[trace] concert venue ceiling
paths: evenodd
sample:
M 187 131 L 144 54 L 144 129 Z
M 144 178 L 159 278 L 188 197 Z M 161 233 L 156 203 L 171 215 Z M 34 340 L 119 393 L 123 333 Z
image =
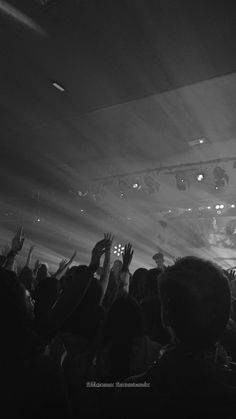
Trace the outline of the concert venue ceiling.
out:
M 104 232 L 112 232 L 115 236 L 114 244 L 132 242 L 135 251 L 132 270 L 139 266 L 153 267 L 152 255 L 159 249 L 163 251 L 167 260 L 187 254 L 194 254 L 215 259 L 226 267 L 235 266 L 236 229 L 236 136 L 236 18 L 234 1 L 208 0 L 22 0 L 0 1 L 0 45 L 1 55 L 0 78 L 1 133 L 0 152 L 1 165 L 0 246 L 9 242 L 17 226 L 23 225 L 26 237 L 24 256 L 30 244 L 36 244 L 35 257 L 48 261 L 53 270 L 61 257 L 69 257 L 74 249 L 78 250 L 77 263 L 87 263 L 94 243 L 102 237 Z M 197 181 L 197 174 L 203 174 L 202 182 Z

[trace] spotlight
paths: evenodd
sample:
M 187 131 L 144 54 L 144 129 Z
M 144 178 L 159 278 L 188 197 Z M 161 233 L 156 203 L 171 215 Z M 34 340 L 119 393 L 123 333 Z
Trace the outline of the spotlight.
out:
M 132 185 L 132 188 L 138 190 L 140 190 L 142 187 L 141 181 L 138 179 L 136 179 Z
M 124 246 L 121 244 L 116 245 L 118 246 L 114 246 L 114 250 L 113 253 L 117 255 L 119 257 L 124 251 Z
M 177 189 L 182 190 L 180 191 L 186 190 L 187 185 L 186 181 L 186 177 L 184 173 L 185 172 L 176 172 L 175 176 L 176 180 L 176 185 Z
M 201 172 L 199 172 L 196 176 L 196 178 L 198 182 L 202 182 L 204 179 L 204 174 Z
M 219 207 L 220 209 L 224 209 L 224 205 L 222 203 Z
M 229 182 L 229 177 L 226 172 L 222 167 L 218 166 L 216 166 L 213 171 L 213 173 L 215 181 L 215 189 L 217 189 L 225 187 Z
M 80 198 L 87 196 L 88 195 L 88 191 L 86 190 L 78 190 L 78 192 L 77 192 L 79 197 L 82 197 Z
M 231 204 L 230 206 L 231 208 L 235 208 L 235 204 Z
M 217 210 L 220 209 L 220 205 L 218 203 L 215 207 Z

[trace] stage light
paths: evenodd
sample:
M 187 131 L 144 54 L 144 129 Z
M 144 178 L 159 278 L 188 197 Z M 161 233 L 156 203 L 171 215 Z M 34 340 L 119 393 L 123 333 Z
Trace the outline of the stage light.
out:
M 66 91 L 65 90 L 65 88 L 61 85 L 56 82 L 54 82 L 52 83 L 53 87 L 54 87 L 58 90 L 62 92 Z
M 185 173 L 181 171 L 177 172 L 176 172 L 175 176 L 176 180 L 176 185 L 177 189 L 182 190 L 180 191 L 186 190 L 187 184 Z
M 80 197 L 84 197 L 88 195 L 88 191 L 86 190 L 78 190 L 78 192 L 77 192 Z
M 229 182 L 229 177 L 226 172 L 222 167 L 218 166 L 216 166 L 213 171 L 213 173 L 215 181 L 215 189 L 217 189 L 225 187 Z
M 199 172 L 196 176 L 196 178 L 198 182 L 202 182 L 204 179 L 204 174 L 201 172 Z
M 142 185 L 140 181 L 139 180 L 135 180 L 133 184 L 132 185 L 133 189 L 140 190 L 142 187 Z
M 114 246 L 114 251 L 112 252 L 118 256 L 118 257 L 123 253 L 125 248 L 124 247 L 122 244 L 118 244 L 117 246 Z

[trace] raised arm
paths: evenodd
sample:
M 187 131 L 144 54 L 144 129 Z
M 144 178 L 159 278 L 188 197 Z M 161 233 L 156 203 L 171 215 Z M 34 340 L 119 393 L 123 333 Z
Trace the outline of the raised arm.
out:
M 68 268 L 71 264 L 75 258 L 77 253 L 75 250 L 71 257 L 68 261 L 65 259 L 60 262 L 58 270 L 57 270 L 53 276 L 55 278 L 58 280 L 60 280 L 63 275 L 64 275 Z
M 92 251 L 90 263 L 88 269 L 89 267 L 89 272 L 93 275 L 97 270 L 100 265 L 100 260 L 102 255 L 105 253 L 106 249 L 110 247 L 110 244 L 108 240 L 104 238 L 98 242 L 97 242 Z
M 4 268 L 8 270 L 12 270 L 15 260 L 16 255 L 17 257 L 18 252 L 20 252 L 23 246 L 24 242 L 23 227 L 20 227 L 17 231 L 15 235 L 12 240 L 11 244 L 11 248 L 6 257 L 6 260 L 3 266 Z
M 112 244 L 114 237 L 110 234 L 106 234 L 105 233 L 104 238 L 107 242 L 107 246 L 105 252 L 104 260 L 103 265 L 103 271 L 101 276 L 100 283 L 102 287 L 102 300 L 106 292 L 108 284 L 110 271 L 110 266 L 111 250 Z
M 121 272 L 120 277 L 121 289 L 128 293 L 129 291 L 129 284 L 130 276 L 129 267 L 133 257 L 133 251 L 132 246 L 129 242 L 127 245 L 125 245 L 124 253 L 122 255 L 123 263 Z
M 30 263 L 31 263 L 31 259 L 34 248 L 34 246 L 32 245 L 29 250 L 27 257 L 26 264 L 25 262 L 25 267 L 29 267 Z

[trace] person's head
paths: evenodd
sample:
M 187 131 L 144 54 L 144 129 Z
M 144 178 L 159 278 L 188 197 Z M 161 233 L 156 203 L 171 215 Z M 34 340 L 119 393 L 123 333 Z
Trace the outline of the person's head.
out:
M 7 334 L 18 335 L 22 329 L 22 328 L 30 326 L 34 316 L 34 305 L 29 293 L 22 284 L 17 277 L 14 272 L 10 271 L 0 268 L 0 284 L 1 289 L 0 316 L 0 331 Z
M 163 269 L 164 263 L 164 255 L 160 252 L 156 253 L 153 257 L 154 262 L 155 261 L 158 268 Z
M 130 281 L 129 294 L 133 297 L 139 302 L 144 298 L 145 298 L 145 294 L 147 278 L 148 270 L 145 268 L 138 268 L 134 273 Z
M 185 257 L 178 261 L 172 266 L 167 268 L 161 276 L 159 282 L 160 295 L 162 307 L 162 318 L 165 326 L 170 327 L 177 339 L 181 342 L 195 348 L 200 348 L 214 345 L 217 341 L 224 330 L 228 321 L 229 317 L 231 302 L 231 296 L 228 281 L 222 270 L 216 265 L 209 261 L 194 257 Z
M 145 291 L 145 298 L 157 296 L 158 294 L 158 278 L 161 273 L 161 270 L 157 268 L 152 268 L 154 269 L 149 269 L 147 272 L 147 277 Z
M 113 304 L 108 312 L 106 324 L 105 329 L 105 341 L 121 341 L 122 339 L 127 340 L 125 339 L 131 340 L 137 337 L 142 337 L 144 334 L 144 324 L 143 313 L 141 307 L 137 301 L 133 298 L 127 294 L 128 295 L 123 295 L 117 298 Z
M 46 279 L 49 275 L 48 269 L 48 265 L 46 263 L 42 263 L 39 268 L 37 272 L 37 276 L 36 278 L 37 282 L 39 282 L 44 279 Z
M 30 293 L 33 291 L 33 274 L 30 268 L 26 266 L 21 270 L 19 277 L 19 278 L 21 282 Z
M 73 312 L 70 316 L 65 322 L 62 328 L 65 331 L 69 332 L 87 339 L 91 339 L 95 337 L 98 331 L 99 326 L 103 316 L 103 311 L 100 306 L 101 299 L 102 295 L 102 290 L 101 286 L 99 282 L 96 278 L 93 278 L 86 293 L 84 297 L 78 306 Z M 87 271 L 87 267 L 81 265 L 72 270 L 72 274 L 73 280 L 80 281 L 80 275 L 83 275 Z
M 135 340 L 144 336 L 144 322 L 142 309 L 138 302 L 133 298 L 127 294 L 117 298 L 108 312 L 104 332 L 104 345 L 110 348 L 109 356 L 110 360 L 110 380 L 123 380 L 131 374 L 131 362 L 133 354 L 132 350 Z
M 116 260 L 115 260 L 112 267 L 112 271 L 115 275 L 119 275 L 121 271 L 122 267 L 122 261 L 118 259 Z

